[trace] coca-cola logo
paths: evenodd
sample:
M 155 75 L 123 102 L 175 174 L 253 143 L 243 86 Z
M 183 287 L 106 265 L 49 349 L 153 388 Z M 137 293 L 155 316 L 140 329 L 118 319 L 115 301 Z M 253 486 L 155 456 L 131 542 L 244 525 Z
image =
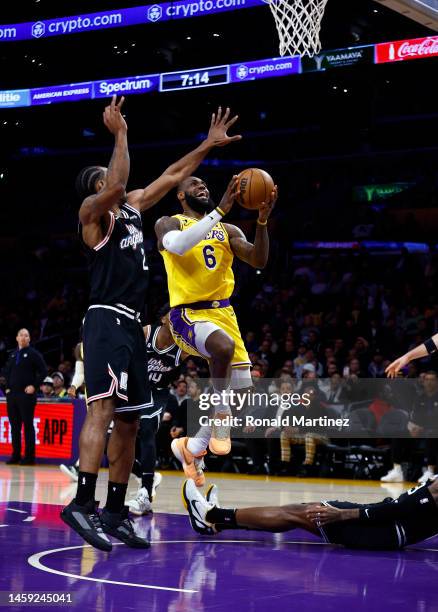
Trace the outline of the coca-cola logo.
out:
M 413 44 L 409 41 L 405 42 L 399 47 L 398 52 L 398 56 L 402 59 L 407 57 L 438 54 L 438 38 L 429 38 L 424 40 L 420 43 L 413 43 Z
M 418 39 L 399 41 L 388 43 L 384 43 L 376 45 L 376 63 L 381 63 L 406 60 L 430 56 L 438 55 L 438 36 Z

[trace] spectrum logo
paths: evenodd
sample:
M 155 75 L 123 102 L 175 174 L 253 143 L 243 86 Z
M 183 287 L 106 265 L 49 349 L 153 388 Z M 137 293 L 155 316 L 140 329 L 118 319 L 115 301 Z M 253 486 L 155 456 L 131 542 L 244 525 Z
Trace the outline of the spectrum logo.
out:
M 163 13 L 162 8 L 161 6 L 157 5 L 153 5 L 148 9 L 147 14 L 148 19 L 153 22 L 156 22 L 161 19 Z
M 32 36 L 38 38 L 44 35 L 45 31 L 45 25 L 43 22 L 39 21 L 39 22 L 34 23 L 32 27 Z
M 249 71 L 248 67 L 245 65 L 241 65 L 237 68 L 236 72 L 236 76 L 240 79 L 242 80 L 248 77 Z

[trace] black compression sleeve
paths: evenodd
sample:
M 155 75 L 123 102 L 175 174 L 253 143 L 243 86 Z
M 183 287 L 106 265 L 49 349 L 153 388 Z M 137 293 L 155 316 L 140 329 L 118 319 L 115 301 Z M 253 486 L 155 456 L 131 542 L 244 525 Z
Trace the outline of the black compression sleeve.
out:
M 424 342 L 424 346 L 425 346 L 427 351 L 429 355 L 434 353 L 438 351 L 438 348 L 432 338 L 430 338 Z
M 438 511 L 435 501 L 427 486 L 420 486 L 401 495 L 398 499 L 388 502 L 383 502 L 380 504 L 373 504 L 361 507 L 359 511 L 359 520 L 368 521 L 390 521 L 399 520 L 415 516 L 421 519 L 422 515 Z

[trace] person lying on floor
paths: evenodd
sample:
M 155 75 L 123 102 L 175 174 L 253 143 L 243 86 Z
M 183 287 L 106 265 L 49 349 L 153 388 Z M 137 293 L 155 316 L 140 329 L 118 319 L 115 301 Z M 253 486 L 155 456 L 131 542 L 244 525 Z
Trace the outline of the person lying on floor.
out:
M 241 509 L 221 508 L 218 501 L 218 491 L 216 485 L 210 485 L 205 499 L 191 479 L 185 481 L 182 492 L 184 503 L 188 512 L 192 528 L 201 535 L 211 535 L 224 530 L 255 530 L 274 533 L 285 532 L 298 528 L 302 529 L 320 537 L 327 543 L 343 545 L 348 548 L 374 550 L 397 550 L 438 535 L 438 477 L 431 481 L 405 492 L 396 499 L 388 498 L 379 503 L 361 504 L 345 501 L 324 501 L 319 504 L 312 503 L 294 504 L 282 506 L 245 508 Z

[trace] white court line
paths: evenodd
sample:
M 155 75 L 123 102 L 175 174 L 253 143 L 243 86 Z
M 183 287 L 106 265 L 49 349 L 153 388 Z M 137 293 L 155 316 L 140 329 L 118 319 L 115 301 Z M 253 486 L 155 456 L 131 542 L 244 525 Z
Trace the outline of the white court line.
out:
M 28 512 L 26 511 L 24 511 L 12 508 L 7 507 L 6 510 L 15 512 L 24 514 L 28 514 Z
M 30 516 L 28 517 L 24 519 L 23 518 L 23 522 L 31 522 L 35 520 L 37 518 L 34 516 Z
M 3 527 L 8 527 L 8 525 L 6 524 L 0 524 L 0 528 Z
M 93 548 L 89 545 L 78 545 L 80 546 L 63 547 L 44 551 L 36 553 L 28 558 L 28 563 L 33 567 L 39 570 L 71 578 L 118 585 L 176 592 L 191 593 L 197 593 L 197 590 L 157 586 L 123 582 L 77 575 L 47 567 L 39 561 L 47 555 L 63 551 L 87 548 Z M 151 544 L 156 545 L 165 544 L 184 543 L 239 543 L 258 542 L 258 540 L 205 540 L 204 542 L 198 540 L 175 540 L 167 541 L 163 540 L 154 542 L 152 540 Z M 123 543 L 113 543 L 113 545 L 123 545 Z

